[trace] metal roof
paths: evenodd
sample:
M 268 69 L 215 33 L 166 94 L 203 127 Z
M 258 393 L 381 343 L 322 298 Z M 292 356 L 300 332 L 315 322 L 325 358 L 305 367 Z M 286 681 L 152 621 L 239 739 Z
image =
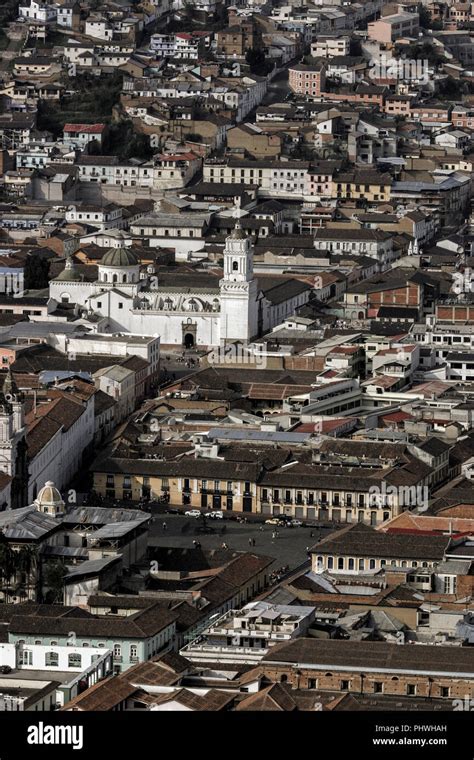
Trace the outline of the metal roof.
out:
M 308 433 L 294 433 L 283 431 L 267 431 L 245 430 L 234 430 L 216 427 L 209 430 L 207 434 L 208 438 L 235 440 L 268 441 L 275 442 L 300 443 L 304 443 L 312 436 Z

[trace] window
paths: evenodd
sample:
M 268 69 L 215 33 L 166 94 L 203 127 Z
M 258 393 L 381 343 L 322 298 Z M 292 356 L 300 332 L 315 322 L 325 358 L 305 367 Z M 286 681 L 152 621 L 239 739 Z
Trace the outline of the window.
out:
M 30 667 L 33 663 L 32 656 L 32 651 L 28 650 L 23 650 L 19 652 L 19 664 L 22 665 L 30 665 Z
M 328 557 L 327 564 L 327 568 L 329 569 L 333 569 L 333 564 L 334 562 L 333 557 Z
M 119 644 L 114 644 L 113 650 L 113 654 L 114 658 L 117 657 L 121 657 L 121 645 Z
M 78 653 L 70 653 L 68 656 L 68 667 L 78 667 L 78 668 L 82 667 L 82 656 Z
M 48 667 L 58 667 L 59 663 L 59 657 L 58 653 L 50 651 L 45 654 L 45 666 Z
M 416 685 L 411 683 L 410 683 L 408 684 L 407 685 L 407 692 L 406 692 L 408 696 L 415 696 L 416 694 Z
M 374 693 L 383 693 L 383 682 L 374 682 Z
M 340 685 L 340 689 L 343 690 L 349 690 L 350 688 L 350 681 L 348 680 L 341 680 Z
M 444 698 L 449 698 L 450 694 L 450 687 L 443 686 L 441 687 L 440 688 L 440 696 Z
M 130 658 L 131 660 L 139 658 L 138 657 L 138 649 L 137 645 L 133 644 L 134 645 L 130 645 Z
M 317 679 L 308 679 L 308 689 L 316 689 L 317 687 Z

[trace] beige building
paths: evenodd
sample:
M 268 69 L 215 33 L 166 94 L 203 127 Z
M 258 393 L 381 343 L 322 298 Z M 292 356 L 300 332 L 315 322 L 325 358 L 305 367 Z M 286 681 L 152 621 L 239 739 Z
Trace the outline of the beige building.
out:
M 392 43 L 401 38 L 408 37 L 414 37 L 418 35 L 419 27 L 419 15 L 416 13 L 401 13 L 387 16 L 386 16 L 368 24 L 368 35 L 369 39 L 387 44 Z
M 282 140 L 282 136 L 275 134 L 269 134 L 256 124 L 247 123 L 235 126 L 227 132 L 227 145 L 229 149 L 242 149 L 256 159 L 268 157 L 277 157 L 281 154 Z

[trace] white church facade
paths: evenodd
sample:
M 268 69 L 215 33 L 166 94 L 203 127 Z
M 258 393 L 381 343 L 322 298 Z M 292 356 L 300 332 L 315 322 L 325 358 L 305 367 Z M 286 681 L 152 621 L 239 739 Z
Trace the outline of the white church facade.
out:
M 109 331 L 144 335 L 160 335 L 161 345 L 175 345 L 212 347 L 235 341 L 246 342 L 270 329 L 308 300 L 310 288 L 302 282 L 289 281 L 288 298 L 281 298 L 281 281 L 278 285 L 279 303 L 275 309 L 271 298 L 272 287 L 262 288 L 253 271 L 253 246 L 238 222 L 225 244 L 223 277 L 219 280 L 213 273 L 189 273 L 183 278 L 179 273 L 162 281 L 153 266 L 148 266 L 145 273 L 131 247 L 112 248 L 104 256 L 99 265 L 98 279 L 94 282 L 84 282 L 70 256 L 64 270 L 50 284 L 50 297 L 58 303 L 76 304 L 85 316 L 94 315 L 107 319 Z

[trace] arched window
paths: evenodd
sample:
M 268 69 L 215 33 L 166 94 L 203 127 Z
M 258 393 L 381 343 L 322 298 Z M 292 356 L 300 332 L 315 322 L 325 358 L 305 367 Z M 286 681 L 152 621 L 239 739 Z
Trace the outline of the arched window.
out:
M 282 674 L 280 678 L 280 682 L 282 683 L 286 683 L 288 680 L 288 676 L 286 674 Z
M 125 273 L 122 277 L 122 283 L 126 283 L 127 281 L 127 276 Z
M 76 667 L 80 668 L 82 665 L 82 656 L 78 653 L 70 653 L 68 656 L 68 667 Z
M 338 559 L 338 568 L 339 570 L 343 570 L 344 568 L 344 558 L 340 557 Z
M 112 277 L 112 281 L 113 283 L 117 283 L 118 281 L 118 276 L 117 274 L 113 274 Z
M 237 272 L 239 270 L 239 266 L 237 261 L 233 261 L 232 267 L 232 271 Z
M 45 666 L 48 667 L 57 667 L 59 664 L 59 655 L 57 652 L 49 651 L 51 652 L 46 652 L 45 657 Z
M 333 561 L 334 563 L 333 557 L 328 557 L 327 564 L 328 569 L 333 569 Z
M 106 273 L 104 273 L 102 277 L 103 281 L 106 282 L 108 281 L 108 277 Z
M 354 560 L 353 558 L 349 558 L 348 563 L 348 570 L 354 570 Z

